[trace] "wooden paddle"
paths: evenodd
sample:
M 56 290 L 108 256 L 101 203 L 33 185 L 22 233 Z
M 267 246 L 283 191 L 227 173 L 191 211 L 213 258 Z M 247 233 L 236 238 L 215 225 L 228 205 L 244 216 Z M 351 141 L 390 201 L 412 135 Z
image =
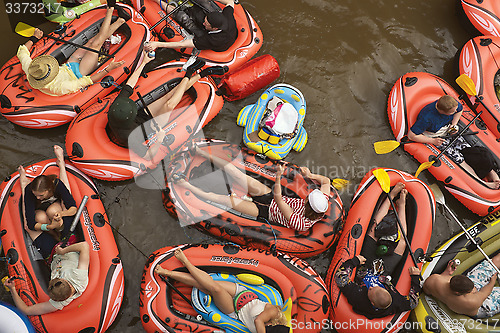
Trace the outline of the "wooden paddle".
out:
M 114 56 L 85 46 L 81 45 L 50 35 L 45 35 L 45 37 L 52 39 L 59 42 L 79 48 L 85 49 L 85 50 L 97 53 L 100 55 L 105 56 L 109 58 L 114 58 Z M 33 27 L 23 22 L 19 22 L 16 26 L 15 28 L 15 32 L 24 37 L 32 37 L 35 31 L 35 27 Z
M 404 230 L 393 201 L 390 195 L 390 178 L 388 174 L 385 169 L 380 168 L 372 171 L 373 174 L 376 178 L 380 185 L 382 189 L 387 195 L 394 213 L 401 232 L 403 236 L 414 264 L 418 269 L 418 262 L 412 250 L 411 245 Z M 422 278 L 420 274 L 420 278 Z
M 473 243 L 484 257 L 497 272 L 500 278 L 500 271 L 499 269 L 479 245 L 476 240 L 464 226 L 446 204 L 444 195 L 437 184 L 433 184 L 429 186 L 434 194 L 434 196 L 436 201 L 444 207 L 453 218 L 456 222 L 461 228 L 471 243 Z

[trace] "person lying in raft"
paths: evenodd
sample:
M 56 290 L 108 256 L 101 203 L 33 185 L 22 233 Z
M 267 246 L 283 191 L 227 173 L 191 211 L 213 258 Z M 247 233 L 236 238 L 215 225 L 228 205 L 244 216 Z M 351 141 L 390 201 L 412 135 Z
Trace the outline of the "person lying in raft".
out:
M 457 267 L 451 259 L 443 273 L 430 275 L 424 282 L 423 289 L 425 293 L 434 297 L 447 305 L 453 311 L 459 314 L 467 315 L 476 318 L 488 318 L 500 312 L 500 287 L 494 287 L 496 281 L 498 276 L 495 269 L 485 259 L 465 275 L 453 275 Z M 500 268 L 500 253 L 491 259 L 495 265 Z
M 76 203 L 70 191 L 69 181 L 67 176 L 63 153 L 63 149 L 59 146 L 55 144 L 54 151 L 56 158 L 56 163 L 59 168 L 59 178 L 55 175 L 39 175 L 30 183 L 22 166 L 17 167 L 20 175 L 20 183 L 22 190 L 25 218 L 25 229 L 28 233 L 30 237 L 44 259 L 49 258 L 52 250 L 59 240 L 59 232 L 63 236 L 68 235 L 73 218 L 77 211 Z
M 383 259 L 384 275 L 391 275 L 395 268 L 401 260 L 406 248 L 406 244 L 404 237 L 400 237 L 399 233 L 402 232 L 406 233 L 407 224 L 406 221 L 406 200 L 408 192 L 402 182 L 398 182 L 390 192 L 391 199 L 395 199 L 399 194 L 399 198 L 396 202 L 396 208 L 403 230 L 399 231 L 399 227 L 393 210 L 389 211 L 390 203 L 388 198 L 385 199 L 373 217 L 362 247 L 360 254 L 366 258 L 367 265 L 371 267 L 378 257 Z
M 210 75 L 223 75 L 227 70 L 220 66 L 215 66 L 204 69 L 199 73 L 195 72 L 205 65 L 205 61 L 198 59 L 186 69 L 185 76 L 175 87 L 162 97 L 147 106 L 150 114 L 147 114 L 145 107 L 139 111 L 135 102 L 130 97 L 145 65 L 153 59 L 143 52 L 143 61 L 134 71 L 123 88 L 120 93 L 110 106 L 108 113 L 108 123 L 107 130 L 113 142 L 123 147 L 129 147 L 129 143 L 132 143 L 131 149 L 143 158 L 150 160 L 155 156 L 166 134 L 164 127 L 168 122 L 169 117 L 171 113 L 178 105 L 186 91 L 201 78 Z M 143 144 L 151 130 L 144 128 L 147 121 L 150 121 L 151 129 L 156 132 L 156 141 L 150 140 L 150 146 L 144 146 Z M 158 130 L 150 120 L 154 118 L 159 128 Z M 144 131 L 133 131 L 140 126 L 143 126 Z M 136 138 L 134 134 L 141 136 Z M 146 138 L 143 136 L 146 132 Z
M 210 200 L 232 208 L 242 213 L 283 225 L 298 231 L 303 231 L 307 230 L 323 218 L 329 207 L 330 181 L 328 177 L 311 173 L 307 167 L 300 167 L 301 174 L 305 177 L 320 182 L 320 189 L 312 190 L 305 199 L 283 196 L 281 189 L 281 177 L 284 170 L 282 165 L 278 165 L 278 169 L 276 173 L 275 184 L 272 189 L 266 185 L 247 175 L 230 163 L 216 156 L 212 156 L 195 145 L 193 149 L 195 153 L 211 161 L 229 175 L 234 181 L 247 188 L 248 194 L 252 197 L 252 201 L 243 200 L 232 195 L 224 195 L 213 193 L 208 193 L 194 186 L 185 180 L 181 175 L 175 174 L 172 179 L 179 185 L 184 187 L 203 199 Z
M 391 283 L 388 277 L 368 274 L 364 277 L 362 286 L 354 282 L 350 278 L 354 269 L 364 264 L 366 260 L 362 255 L 359 255 L 347 260 L 339 267 L 335 273 L 335 282 L 353 308 L 354 312 L 362 315 L 370 319 L 381 318 L 398 313 L 412 310 L 417 306 L 418 302 L 419 294 L 421 290 L 419 278 L 420 270 L 415 267 L 410 267 L 409 272 L 411 279 L 411 286 L 408 297 L 401 295 Z
M 239 284 L 227 281 L 214 281 L 209 274 L 193 265 L 187 258 L 181 249 L 176 249 L 174 255 L 187 269 L 189 273 L 177 271 L 170 271 L 163 268 L 159 265 L 155 267 L 155 273 L 162 275 L 196 288 L 211 296 L 218 309 L 232 318 L 240 320 L 252 333 L 288 333 L 290 330 L 286 317 L 279 306 L 270 304 L 259 300 L 255 294 L 256 298 L 248 297 L 249 302 L 245 303 L 241 308 L 235 310 L 235 304 L 243 292 L 250 292 L 247 288 Z
M 439 149 L 443 149 L 448 145 L 449 141 L 441 136 L 455 133 L 458 127 L 457 126 L 463 111 L 463 106 L 452 97 L 448 95 L 444 95 L 437 100 L 425 106 L 419 113 L 416 121 L 408 132 L 408 139 L 416 142 L 433 144 Z M 455 144 L 446 150 L 444 153 L 474 177 L 480 180 L 487 186 L 493 189 L 500 189 L 500 178 L 494 168 L 494 161 L 490 151 L 486 149 L 484 160 L 489 164 L 478 163 L 467 155 L 466 151 L 473 153 L 479 147 L 472 147 L 460 136 Z M 472 168 L 468 163 L 472 164 Z
M 88 270 L 90 258 L 89 251 L 89 245 L 85 242 L 80 242 L 68 246 L 64 248 L 58 245 L 55 249 L 55 254 L 51 263 L 51 279 L 49 282 L 47 293 L 50 298 L 49 301 L 32 305 L 27 305 L 21 298 L 16 290 L 14 280 L 17 277 L 11 277 L 3 283 L 10 291 L 16 307 L 28 316 L 41 315 L 61 310 L 75 299 L 82 295 L 88 284 Z
M 60 66 L 56 58 L 50 55 L 41 55 L 31 60 L 29 48 L 44 35 L 40 29 L 35 29 L 34 35 L 23 45 L 19 46 L 17 56 L 26 75 L 29 83 L 31 87 L 51 96 L 59 96 L 74 93 L 100 80 L 112 70 L 123 65 L 125 61 L 112 61 L 107 67 L 100 71 L 89 76 L 89 74 L 95 71 L 98 64 L 99 53 L 86 50 L 80 48 L 75 51 L 64 65 Z M 88 47 L 94 50 L 99 51 L 104 42 L 124 23 L 131 17 L 122 7 L 117 7 L 119 18 L 111 25 L 112 16 L 115 6 L 115 0 L 108 0 L 108 7 L 106 15 L 97 35 L 90 41 Z
M 222 52 L 227 50 L 233 45 L 237 38 L 237 28 L 234 16 L 234 0 L 217 0 L 226 6 L 221 12 L 217 11 L 213 12 L 205 13 L 199 5 L 195 5 L 183 11 L 176 12 L 173 16 L 177 22 L 187 29 L 194 35 L 194 39 L 185 39 L 179 42 L 150 42 L 146 44 L 146 51 L 152 51 L 159 47 L 162 48 L 195 48 L 199 50 L 212 50 L 218 52 Z M 162 0 L 154 0 L 159 4 L 161 8 L 165 8 L 168 15 L 175 7 Z M 210 8 L 209 0 L 197 0 L 196 2 L 206 8 Z

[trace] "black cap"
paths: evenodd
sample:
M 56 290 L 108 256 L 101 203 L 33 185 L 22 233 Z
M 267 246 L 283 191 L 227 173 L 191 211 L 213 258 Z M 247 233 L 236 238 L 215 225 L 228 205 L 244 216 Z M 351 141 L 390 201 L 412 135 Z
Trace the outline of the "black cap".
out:
M 227 20 L 225 16 L 224 16 L 222 12 L 211 12 L 207 14 L 207 20 L 210 24 L 212 27 L 221 29 L 223 30 L 227 28 Z

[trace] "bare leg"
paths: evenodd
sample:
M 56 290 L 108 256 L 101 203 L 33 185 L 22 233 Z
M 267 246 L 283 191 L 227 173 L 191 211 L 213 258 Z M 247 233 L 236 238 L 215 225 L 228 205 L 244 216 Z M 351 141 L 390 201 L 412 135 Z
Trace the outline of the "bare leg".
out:
M 400 197 L 396 204 L 397 213 L 401 223 L 402 231 L 400 227 L 400 229 L 402 233 L 406 234 L 407 230 L 406 213 L 406 199 L 408 192 L 406 189 L 402 189 L 400 193 Z M 404 237 L 401 237 L 394 251 L 394 253 L 401 255 L 404 253 L 406 247 L 406 243 Z
M 159 99 L 150 104 L 148 107 L 153 117 L 156 117 L 160 115 L 164 115 L 168 114 L 175 109 L 181 100 L 185 92 L 196 82 L 201 78 L 199 74 L 195 74 L 190 78 L 185 77 L 171 90 L 165 95 Z M 166 120 L 162 120 L 164 126 L 168 121 L 168 117 Z
M 71 194 L 71 190 L 69 180 L 67 176 L 66 168 L 64 158 L 63 150 L 60 146 L 56 145 L 54 145 L 54 153 L 56 157 L 56 164 L 58 165 L 59 169 L 59 179 L 61 180 Z
M 389 199 L 385 199 L 374 216 L 375 223 L 373 223 L 367 234 L 373 238 L 374 240 L 375 238 L 375 231 L 376 225 L 378 225 L 387 214 L 391 205 Z M 390 192 L 391 199 L 393 199 L 405 188 L 405 184 L 401 183 L 403 182 L 398 182 Z
M 235 286 L 233 283 L 232 293 L 225 288 L 224 285 L 217 282 L 212 279 L 209 274 L 198 268 L 191 263 L 184 254 L 180 248 L 175 251 L 175 257 L 186 267 L 193 278 L 203 289 L 208 291 L 208 292 L 212 297 L 216 306 L 224 313 L 228 314 L 235 311 L 233 303 L 233 298 L 235 291 Z
M 252 202 L 243 200 L 239 198 L 235 197 L 231 195 L 230 196 L 211 193 L 206 192 L 194 186 L 185 180 L 182 179 L 178 181 L 179 185 L 189 190 L 196 195 L 206 200 L 210 200 L 224 205 L 232 208 L 240 212 L 256 217 L 258 216 L 258 209 L 256 205 Z
M 217 166 L 222 169 L 226 172 L 239 184 L 247 187 L 247 191 L 250 196 L 257 196 L 266 194 L 272 191 L 269 187 L 255 179 L 247 175 L 241 171 L 232 164 L 227 161 L 216 156 L 214 156 L 202 150 L 195 146 L 195 153 L 213 162 Z
M 111 23 L 112 15 L 114 8 L 108 8 L 104 20 L 96 37 L 92 39 L 88 46 L 93 49 L 98 51 L 101 47 L 107 38 L 108 38 L 126 21 L 122 18 L 118 18 L 112 25 Z M 80 63 L 80 73 L 84 76 L 89 74 L 93 71 L 97 65 L 99 55 L 96 52 L 86 51 Z
M 471 166 L 469 166 L 465 161 L 461 163 L 460 166 L 464 169 L 470 174 L 477 179 L 478 179 L 490 188 L 494 189 L 498 189 L 500 184 L 500 179 L 497 181 L 485 181 L 481 180 Z M 492 171 L 496 176 L 497 179 L 498 177 L 498 176 L 492 169 Z M 487 177 L 490 176 L 491 172 L 490 173 Z

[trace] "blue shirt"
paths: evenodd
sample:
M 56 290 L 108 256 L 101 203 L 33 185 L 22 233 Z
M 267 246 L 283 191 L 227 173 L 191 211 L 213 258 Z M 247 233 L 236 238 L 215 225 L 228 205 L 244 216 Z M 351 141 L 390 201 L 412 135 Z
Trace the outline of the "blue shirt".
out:
M 463 107 L 459 102 L 456 110 L 454 114 L 448 115 L 440 114 L 436 107 L 437 101 L 435 101 L 422 108 L 418 116 L 416 121 L 411 128 L 411 130 L 414 134 L 419 135 L 426 131 L 433 132 L 437 132 L 439 129 L 448 124 L 452 121 L 455 113 L 459 112 L 463 110 Z

